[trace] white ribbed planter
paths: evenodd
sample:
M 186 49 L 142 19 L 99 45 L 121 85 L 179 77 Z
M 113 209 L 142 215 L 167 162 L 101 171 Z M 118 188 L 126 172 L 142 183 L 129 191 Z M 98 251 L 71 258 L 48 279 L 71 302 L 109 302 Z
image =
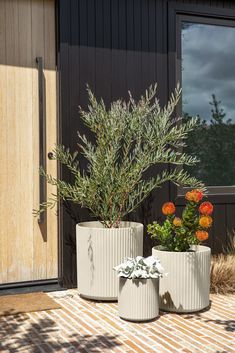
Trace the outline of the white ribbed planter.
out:
M 152 255 L 160 259 L 161 263 L 164 268 L 167 275 L 161 278 L 159 292 L 159 306 L 161 310 L 176 312 L 192 312 L 201 310 L 209 306 L 210 276 L 210 261 L 211 249 L 207 246 L 191 246 L 192 251 L 186 252 L 171 252 L 158 250 L 157 247 L 153 248 Z
M 118 292 L 118 280 L 115 272 L 112 268 L 123 262 L 126 257 L 134 257 L 143 255 L 143 225 L 135 222 L 122 222 L 119 228 L 106 229 L 100 222 L 84 222 L 76 225 L 77 257 L 77 282 L 79 294 L 84 297 L 97 300 L 117 300 Z
M 159 278 L 137 279 L 131 279 L 120 277 L 119 280 L 118 307 L 118 312 L 120 317 L 127 320 L 134 321 L 147 321 L 156 318 L 159 314 Z

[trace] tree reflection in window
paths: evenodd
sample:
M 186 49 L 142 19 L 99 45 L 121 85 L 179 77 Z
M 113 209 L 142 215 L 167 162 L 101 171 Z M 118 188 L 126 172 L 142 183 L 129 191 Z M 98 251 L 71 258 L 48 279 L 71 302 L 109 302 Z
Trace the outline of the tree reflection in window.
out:
M 187 168 L 191 173 L 203 181 L 209 186 L 228 186 L 235 185 L 235 48 L 234 44 L 235 28 L 222 26 L 185 22 L 182 26 L 182 83 L 183 95 L 182 104 L 184 119 L 188 119 L 192 116 L 199 115 L 199 127 L 189 135 L 187 152 L 199 156 L 200 162 L 197 166 Z

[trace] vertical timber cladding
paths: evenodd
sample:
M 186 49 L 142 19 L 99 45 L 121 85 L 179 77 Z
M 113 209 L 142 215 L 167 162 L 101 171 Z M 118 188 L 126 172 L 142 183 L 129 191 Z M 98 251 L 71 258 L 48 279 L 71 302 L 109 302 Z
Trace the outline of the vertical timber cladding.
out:
M 164 22 L 166 6 L 165 1 L 151 0 L 87 0 L 69 1 L 61 0 L 60 5 L 60 40 L 61 100 L 61 125 L 62 141 L 64 145 L 68 146 L 72 149 L 76 149 L 77 137 L 76 132 L 79 128 L 82 133 L 86 132 L 78 114 L 78 106 L 86 107 L 87 103 L 86 83 L 90 86 L 98 97 L 102 97 L 108 106 L 112 100 L 126 97 L 129 89 L 137 100 L 149 85 L 158 82 L 159 86 L 158 94 L 162 104 L 166 102 L 167 90 L 167 65 L 165 31 L 166 23 Z M 88 213 L 80 209 L 74 209 L 77 219 L 72 221 L 64 208 L 63 221 L 63 278 L 65 285 L 73 285 L 76 281 L 75 222 L 89 219 Z M 146 224 L 155 219 L 159 219 L 161 203 L 169 199 L 169 189 L 166 184 L 162 189 L 154 192 L 135 214 L 131 215 L 131 220 L 138 220 Z M 151 253 L 151 241 L 145 238 L 145 253 Z M 64 170 L 63 175 L 69 178 Z M 150 172 L 156 172 L 156 168 Z
M 54 211 L 49 210 L 45 221 L 40 226 L 32 211 L 39 207 L 39 100 L 38 73 L 36 57 L 42 57 L 43 63 L 44 87 L 45 93 L 44 106 L 46 121 L 46 152 L 50 151 L 56 142 L 56 92 L 55 5 L 54 0 L 19 0 L 0 0 L 0 139 L 1 143 L 0 154 L 1 167 L 0 176 L 0 284 L 50 279 L 58 277 L 57 234 L 57 218 Z M 56 162 L 47 160 L 47 171 L 55 175 L 57 171 Z M 52 191 L 52 187 L 47 187 L 48 194 Z
M 163 106 L 166 102 L 169 94 L 168 55 L 168 8 L 175 3 L 200 5 L 226 7 L 234 6 L 233 2 L 219 1 L 193 1 L 137 0 L 60 0 L 59 24 L 60 32 L 60 88 L 61 110 L 61 139 L 63 144 L 74 150 L 76 149 L 77 137 L 76 131 L 87 132 L 81 121 L 78 112 L 78 106 L 86 107 L 87 103 L 86 84 L 90 86 L 98 97 L 102 97 L 107 105 L 114 99 L 126 97 L 129 89 L 135 98 L 139 97 L 142 92 L 152 83 L 158 82 L 158 95 Z M 62 264 L 64 285 L 73 286 L 76 282 L 75 222 L 89 219 L 89 215 L 86 211 L 73 207 L 68 211 L 73 213 L 73 219 L 69 216 L 67 210 L 63 206 L 62 215 Z M 154 192 L 135 214 L 131 215 L 131 219 L 142 221 L 145 225 L 154 220 L 161 219 L 161 204 L 169 199 L 172 195 L 169 184 L 166 184 L 162 189 Z M 221 223 L 220 231 L 224 231 L 228 222 L 228 216 L 231 212 L 230 205 L 218 205 L 225 210 L 223 219 L 217 221 Z M 212 243 L 215 251 L 221 251 L 221 243 L 216 242 L 216 234 L 218 227 L 214 228 L 214 237 Z M 145 254 L 150 253 L 151 241 L 145 237 Z M 63 176 L 70 180 L 66 170 L 62 170 Z M 153 169 L 150 173 L 155 173 L 161 169 Z M 231 224 L 231 219 L 229 219 L 229 226 L 235 226 Z M 85 166 L 85 161 L 81 164 Z

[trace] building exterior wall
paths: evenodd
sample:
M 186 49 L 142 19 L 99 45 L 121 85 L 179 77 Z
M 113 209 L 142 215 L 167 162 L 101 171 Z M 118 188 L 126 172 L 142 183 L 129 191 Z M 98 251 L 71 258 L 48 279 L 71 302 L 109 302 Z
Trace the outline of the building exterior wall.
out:
M 136 99 L 152 83 L 158 82 L 158 96 L 162 105 L 166 104 L 170 90 L 175 86 L 175 71 L 173 62 L 175 54 L 174 37 L 174 21 L 170 23 L 177 7 L 186 9 L 190 12 L 199 10 L 207 13 L 216 12 L 219 17 L 228 12 L 235 20 L 235 1 L 200 1 L 132 0 L 60 0 L 58 21 L 59 33 L 59 59 L 60 101 L 60 139 L 62 143 L 72 149 L 76 149 L 77 137 L 77 131 L 86 132 L 78 113 L 78 106 L 86 107 L 87 101 L 86 84 L 88 84 L 98 97 L 102 97 L 107 105 L 113 100 L 122 97 L 126 97 L 129 89 Z M 70 205 L 61 208 L 62 260 L 62 276 L 64 284 L 73 286 L 76 282 L 75 223 L 89 219 L 88 212 Z M 210 198 L 215 204 L 214 223 L 209 243 L 214 253 L 220 252 L 227 243 L 227 233 L 235 227 L 235 201 L 234 196 L 221 196 Z M 176 199 L 176 190 L 166 183 L 162 188 L 152 193 L 136 213 L 130 216 L 131 219 L 141 221 L 145 225 L 155 220 L 161 220 L 161 206 L 163 202 Z M 145 237 L 145 254 L 149 253 L 152 245 L 151 240 Z M 62 175 L 69 180 L 70 176 L 62 169 Z M 158 167 L 150 171 L 149 174 L 161 171 Z M 182 199 L 177 199 L 178 204 L 182 204 Z M 81 163 L 85 168 L 85 160 Z

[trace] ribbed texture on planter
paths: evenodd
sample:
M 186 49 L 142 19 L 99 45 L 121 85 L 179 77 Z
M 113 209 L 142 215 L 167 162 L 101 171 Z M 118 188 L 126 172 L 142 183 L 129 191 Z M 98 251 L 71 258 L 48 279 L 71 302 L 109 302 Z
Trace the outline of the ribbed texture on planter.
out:
M 135 222 L 122 222 L 119 228 L 112 228 L 110 229 L 104 228 L 100 222 L 84 222 L 77 225 L 76 229 L 77 239 L 77 278 L 78 290 L 81 296 L 92 299 L 101 300 L 117 300 L 118 290 L 118 282 L 117 275 L 113 268 L 122 262 L 127 257 L 143 256 L 143 225 Z
M 161 278 L 159 292 L 160 298 L 159 307 L 163 310 L 177 312 L 192 312 L 201 310 L 209 306 L 210 274 L 210 259 L 211 251 L 209 247 L 203 246 L 192 246 L 191 249 L 195 251 L 185 252 L 173 252 L 161 251 L 154 247 L 152 253 L 155 257 L 159 258 L 167 274 L 168 275 Z
M 119 280 L 118 308 L 118 312 L 120 317 L 127 320 L 134 321 L 147 321 L 156 318 L 159 314 L 159 279 L 128 279 L 120 277 Z

